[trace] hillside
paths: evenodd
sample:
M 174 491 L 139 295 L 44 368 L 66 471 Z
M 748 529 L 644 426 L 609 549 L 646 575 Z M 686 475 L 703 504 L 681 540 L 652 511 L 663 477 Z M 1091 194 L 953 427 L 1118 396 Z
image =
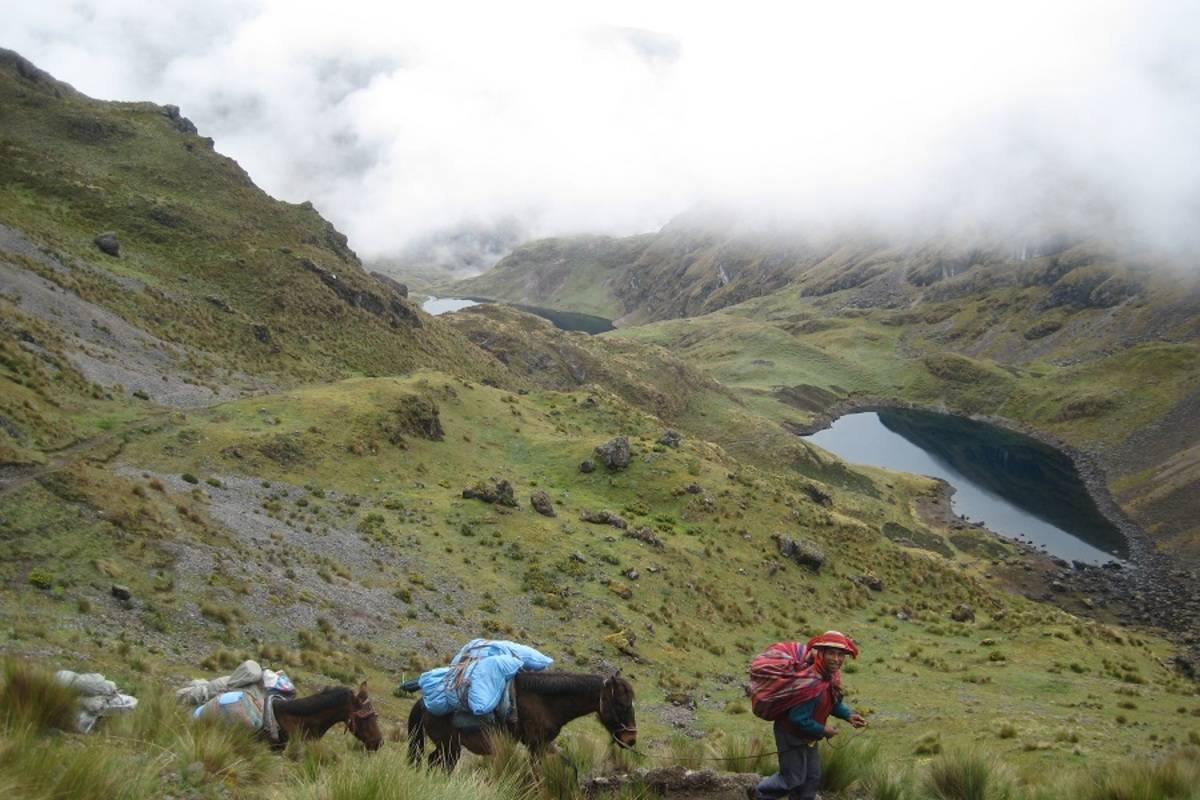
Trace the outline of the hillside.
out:
M 521 246 L 490 269 L 477 277 L 437 287 L 437 291 L 460 296 L 476 296 L 516 303 L 584 313 L 611 319 L 621 316 L 623 307 L 619 300 L 622 282 L 635 281 L 631 268 L 653 239 L 649 236 L 620 239 L 602 236 L 582 236 L 574 238 L 537 240 Z
M 9 385 L 0 408 L 9 436 L 0 439 L 6 460 L 32 458 L 39 445 L 63 445 L 74 435 L 60 405 L 68 399 L 93 400 L 117 387 L 167 405 L 187 406 L 296 381 L 324 380 L 355 374 L 394 372 L 442 362 L 482 376 L 493 362 L 447 327 L 423 317 L 392 287 L 366 274 L 343 236 L 308 204 L 290 205 L 265 196 L 231 158 L 221 156 L 176 109 L 144 103 L 103 103 L 84 97 L 7 50 L 0 53 L 0 250 L 3 254 L 4 323 L 2 333 Z M 116 256 L 102 251 L 95 240 L 106 231 L 115 234 Z M 44 383 L 46 370 L 58 376 L 53 392 Z
M 803 429 L 836 411 L 870 403 L 915 402 L 965 413 L 990 415 L 1078 450 L 1105 478 L 1099 483 L 1163 549 L 1189 559 L 1200 557 L 1200 536 L 1193 498 L 1200 495 L 1200 428 L 1191 421 L 1200 399 L 1200 280 L 1194 270 L 1155 254 L 1102 242 L 1054 239 L 1031 245 L 939 240 L 893 244 L 879 238 L 826 232 L 812 236 L 740 229 L 724 221 L 684 215 L 655 235 L 630 238 L 608 248 L 604 301 L 623 329 L 611 336 L 659 344 L 684 361 L 701 365 L 758 413 Z M 516 290 L 552 307 L 571 308 L 576 302 L 566 278 L 568 243 L 554 240 L 527 245 L 466 286 L 492 286 L 490 296 L 510 298 Z M 577 263 L 577 272 L 591 276 L 601 240 L 585 240 L 588 256 Z M 591 285 L 587 302 L 598 305 Z
M 1029 776 L 1173 751 L 1200 738 L 1196 690 L 1177 640 L 1141 625 L 1137 578 L 1101 569 L 1066 577 L 1052 560 L 951 519 L 943 486 L 922 477 L 851 467 L 797 439 L 780 422 L 811 418 L 829 403 L 798 411 L 771 388 L 775 381 L 824 387 L 835 400 L 899 386 L 915 398 L 955 384 L 954 403 L 991 403 L 997 387 L 1032 392 L 1039 362 L 1013 371 L 972 357 L 926 363 L 927 378 L 893 355 L 905 329 L 888 309 L 851 313 L 812 305 L 813 343 L 798 351 L 789 326 L 804 295 L 773 294 L 719 313 L 596 337 L 565 333 L 532 316 L 493 305 L 433 319 L 361 267 L 348 242 L 310 207 L 273 201 L 170 107 L 93 101 L 7 52 L 0 60 L 0 603 L 4 654 L 50 668 L 97 669 L 146 700 L 146 708 L 101 736 L 47 738 L 14 722 L 11 679 L 0 692 L 0 785 L 17 797 L 347 797 L 325 781 L 372 774 L 380 786 L 412 782 L 419 796 L 514 796 L 510 777 L 471 784 L 487 767 L 449 784 L 405 768 L 395 739 L 368 763 L 347 744 L 320 744 L 276 759 L 258 742 L 239 753 L 171 713 L 165 691 L 189 677 L 220 675 L 247 656 L 286 670 L 302 690 L 368 679 L 385 730 L 397 737 L 412 700 L 390 694 L 399 680 L 444 662 L 465 640 L 482 635 L 518 639 L 543 649 L 565 669 L 624 672 L 636 685 L 640 755 L 607 754 L 594 765 L 655 764 L 680 752 L 768 751 L 769 727 L 749 714 L 742 686 L 748 659 L 766 644 L 838 627 L 853 633 L 865 653 L 847 674 L 851 701 L 871 715 L 873 741 L 889 764 L 918 767 L 944 747 L 981 746 Z M 1158 419 L 1194 373 L 1188 339 L 1124 351 L 1120 380 L 1145 381 L 1151 363 L 1161 384 L 1147 403 L 1103 409 L 1119 421 Z M 604 736 L 593 720 L 569 726 L 575 749 Z M 625 436 L 630 457 L 606 467 L 597 448 Z M 1093 387 L 1092 361 L 1054 371 Z M 595 299 L 609 278 L 563 279 Z M 118 255 L 100 250 L 96 236 L 113 231 Z M 964 303 L 962 324 L 978 325 L 975 307 Z

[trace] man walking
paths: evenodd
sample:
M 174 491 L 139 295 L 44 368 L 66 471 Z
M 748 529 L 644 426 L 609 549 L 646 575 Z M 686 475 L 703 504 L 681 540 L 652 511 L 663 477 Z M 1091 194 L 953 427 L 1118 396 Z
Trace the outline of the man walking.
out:
M 751 669 L 751 682 L 756 714 L 774 719 L 774 734 L 780 770 L 747 791 L 751 800 L 766 800 L 785 797 L 791 800 L 815 800 L 820 777 L 819 740 L 836 736 L 838 730 L 826 724 L 830 715 L 849 722 L 855 728 L 866 727 L 867 721 L 859 714 L 853 712 L 842 700 L 841 671 L 846 655 L 857 658 L 858 650 L 852 639 L 837 631 L 830 631 L 810 639 L 802 649 L 796 642 L 781 643 L 770 648 L 756 660 Z M 785 714 L 778 716 L 774 713 L 781 703 L 787 703 Z

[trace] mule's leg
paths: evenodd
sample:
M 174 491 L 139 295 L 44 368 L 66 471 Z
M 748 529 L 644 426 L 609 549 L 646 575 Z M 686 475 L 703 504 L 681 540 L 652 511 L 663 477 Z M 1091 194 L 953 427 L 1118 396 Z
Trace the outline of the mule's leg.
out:
M 408 741 L 408 756 L 411 764 L 418 765 L 424 752 L 425 728 L 424 718 L 425 712 L 423 701 L 418 700 L 411 710 L 407 723 Z
M 430 756 L 430 764 L 443 767 L 448 773 L 453 771 L 461 754 L 461 743 L 457 732 L 449 737 L 437 743 L 434 751 Z

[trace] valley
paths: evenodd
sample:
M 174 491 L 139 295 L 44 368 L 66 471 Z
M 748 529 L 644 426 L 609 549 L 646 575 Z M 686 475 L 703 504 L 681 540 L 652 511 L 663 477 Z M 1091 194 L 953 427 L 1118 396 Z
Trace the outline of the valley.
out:
M 856 637 L 864 656 L 847 669 L 848 700 L 872 720 L 865 737 L 882 765 L 920 769 L 941 752 L 974 746 L 1000 758 L 1022 784 L 1131 757 L 1164 757 L 1200 743 L 1200 704 L 1195 677 L 1200 432 L 1192 412 L 1200 392 L 1200 294 L 1191 279 L 1085 242 L 1021 259 L 993 247 L 952 259 L 941 246 L 795 244 L 698 231 L 685 218 L 652 235 L 527 243 L 485 275 L 431 292 L 492 298 L 616 320 L 618 330 L 588 336 L 499 303 L 433 316 L 420 310 L 400 284 L 365 269 L 348 240 L 311 205 L 274 201 L 171 106 L 93 101 L 10 51 L 0 51 L 0 621 L 10 662 L 104 672 L 166 722 L 152 732 L 133 717 L 78 746 L 9 727 L 0 736 L 0 785 L 31 796 L 53 796 L 53 766 L 27 767 L 40 751 L 75 767 L 99 798 L 128 776 L 129 797 L 339 797 L 331 780 L 410 778 L 426 795 L 514 797 L 480 759 L 443 782 L 404 765 L 403 723 L 412 701 L 392 687 L 444 661 L 474 636 L 514 639 L 541 649 L 565 669 L 626 675 L 636 687 L 641 754 L 611 751 L 594 720 L 572 725 L 568 742 L 599 774 L 691 754 L 696 766 L 769 741 L 769 725 L 751 715 L 743 687 L 748 661 L 767 644 L 836 628 Z M 917 475 L 849 464 L 798 436 L 852 409 L 895 403 L 998 421 L 1058 445 L 1074 458 L 1104 510 L 1125 520 L 1137 569 L 1076 571 L 953 517 L 943 483 Z M 351 744 L 319 745 L 277 758 L 256 742 L 250 758 L 205 754 L 203 734 L 176 734 L 167 690 L 192 677 L 222 675 L 248 657 L 286 672 L 304 689 L 367 681 L 390 740 L 365 769 Z

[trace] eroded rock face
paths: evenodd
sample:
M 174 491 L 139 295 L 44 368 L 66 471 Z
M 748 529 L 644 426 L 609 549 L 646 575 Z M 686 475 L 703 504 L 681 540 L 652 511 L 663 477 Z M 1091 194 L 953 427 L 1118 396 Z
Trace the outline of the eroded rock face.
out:
M 825 555 L 818 545 L 808 540 L 792 538 L 781 534 L 773 534 L 772 538 L 775 540 L 780 554 L 800 565 L 818 572 L 825 561 Z
M 169 104 L 162 107 L 162 113 L 170 120 L 173 127 L 182 133 L 195 135 L 198 134 L 198 130 L 192 121 L 186 117 L 182 116 L 179 106 Z
M 415 310 L 397 293 L 389 289 L 387 297 L 380 293 L 357 288 L 335 272 L 325 268 L 306 258 L 302 258 L 298 262 L 301 267 L 314 274 L 343 301 L 352 306 L 386 320 L 394 327 L 405 325 L 411 327 L 421 327 L 423 324 Z M 341 241 L 335 238 L 333 242 Z
M 462 497 L 469 499 L 479 499 L 485 502 L 515 508 L 518 504 L 515 498 L 513 488 L 509 481 L 492 479 L 488 482 L 480 481 L 472 487 L 467 488 L 462 491 Z
M 530 502 L 535 511 L 543 516 L 552 517 L 556 517 L 556 511 L 549 495 L 545 490 L 537 490 L 531 495 Z
M 628 439 L 624 436 L 620 436 L 596 447 L 594 452 L 599 461 L 610 471 L 618 471 L 628 467 L 631 460 L 631 454 Z

